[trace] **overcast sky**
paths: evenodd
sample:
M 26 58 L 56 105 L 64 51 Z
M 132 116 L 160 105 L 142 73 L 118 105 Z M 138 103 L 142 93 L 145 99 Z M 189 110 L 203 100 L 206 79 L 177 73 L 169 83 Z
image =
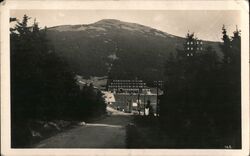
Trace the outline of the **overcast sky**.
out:
M 42 27 L 46 26 L 48 27 L 60 25 L 65 25 L 84 24 L 88 24 L 96 22 L 102 19 L 117 19 L 123 21 L 136 23 L 152 27 L 165 32 L 175 35 L 184 37 L 188 31 L 195 32 L 196 36 L 200 39 L 204 40 L 217 41 L 221 41 L 221 28 L 223 24 L 226 26 L 229 35 L 232 35 L 232 33 L 235 29 L 236 25 L 241 29 L 240 12 L 238 11 L 210 11 L 195 11 L 187 10 L 189 11 L 171 10 L 162 11 L 152 10 L 97 10 L 12 10 L 10 14 L 12 17 L 16 17 L 20 19 L 26 14 L 39 22 L 39 26 Z

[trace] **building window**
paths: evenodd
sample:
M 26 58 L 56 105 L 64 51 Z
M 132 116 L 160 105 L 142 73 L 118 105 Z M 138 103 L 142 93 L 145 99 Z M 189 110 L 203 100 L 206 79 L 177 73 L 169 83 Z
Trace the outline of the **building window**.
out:
M 187 45 L 189 45 L 189 42 L 187 42 Z
M 191 47 L 191 50 L 193 50 L 193 47 Z
M 189 50 L 189 47 L 187 47 L 187 50 Z
M 193 44 L 193 42 L 190 43 Z

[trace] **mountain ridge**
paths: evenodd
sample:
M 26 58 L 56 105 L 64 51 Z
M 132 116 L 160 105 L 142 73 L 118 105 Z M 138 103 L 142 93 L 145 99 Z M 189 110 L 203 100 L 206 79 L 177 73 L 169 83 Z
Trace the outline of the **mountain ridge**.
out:
M 170 36 L 175 37 L 183 38 L 184 39 L 185 37 L 180 36 L 168 33 L 164 31 L 148 26 L 147 26 L 140 24 L 132 22 L 128 22 L 115 19 L 101 19 L 103 20 L 99 20 L 99 21 L 87 24 L 72 24 L 72 25 L 70 24 L 60 25 L 49 27 L 47 28 L 50 30 L 54 30 L 61 31 L 56 29 L 56 28 L 61 27 L 69 27 L 73 28 L 78 27 L 86 27 L 97 24 L 100 25 L 100 24 L 115 23 L 120 24 L 135 25 L 143 27 L 147 27 L 153 30 L 158 31 Z M 221 41 L 214 41 L 201 39 L 201 40 L 209 42 L 213 42 L 217 43 L 217 42 L 221 43 Z M 78 30 L 79 31 L 85 31 L 83 30 Z M 76 31 L 76 30 L 72 30 L 72 31 Z M 115 22 L 110 22 L 113 21 Z
M 185 38 L 175 36 L 159 30 L 150 27 L 135 23 L 124 22 L 116 19 L 105 19 L 89 24 L 65 25 L 57 26 L 48 28 L 48 34 L 49 40 L 51 40 L 57 53 L 66 59 L 73 71 L 80 75 L 87 76 L 102 76 L 107 75 L 108 69 L 108 64 L 113 64 L 111 73 L 114 78 L 119 78 L 124 79 L 137 77 L 138 78 L 150 80 L 162 78 L 164 74 L 164 62 L 170 53 L 175 53 L 177 49 L 182 49 Z M 219 52 L 219 42 L 204 41 L 205 46 L 212 46 L 218 53 L 220 57 L 222 52 Z
M 131 28 L 132 27 L 144 28 L 146 32 L 155 31 L 162 34 L 174 37 L 177 37 L 184 38 L 182 37 L 170 34 L 166 32 L 153 28 L 149 26 L 146 26 L 141 24 L 130 22 L 125 22 L 120 20 L 114 19 L 103 19 L 96 22 L 88 24 L 84 24 L 68 25 L 70 24 L 64 25 L 60 25 L 47 28 L 51 30 L 62 31 L 61 29 L 56 29 L 62 27 L 72 28 L 68 30 L 63 30 L 66 31 L 83 31 L 87 29 L 93 25 L 96 25 L 101 26 L 105 25 L 105 24 L 110 26 L 112 25 L 117 27 L 120 26 L 120 28 L 127 29 Z M 80 28 L 78 27 L 85 27 L 86 29 L 77 29 L 75 28 Z M 133 31 L 133 29 L 129 29 L 131 30 Z M 135 32 L 136 30 L 137 29 L 134 29 Z M 137 28 L 138 32 L 139 30 Z M 124 27 L 125 26 L 127 27 Z

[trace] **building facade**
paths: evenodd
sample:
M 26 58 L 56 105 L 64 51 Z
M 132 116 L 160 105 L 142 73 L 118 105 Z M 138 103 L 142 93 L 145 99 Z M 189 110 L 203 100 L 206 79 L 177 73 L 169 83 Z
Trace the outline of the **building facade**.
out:
M 146 86 L 146 83 L 142 80 L 111 80 L 111 81 L 108 86 L 108 91 L 114 92 L 117 93 L 141 93 L 146 92 L 151 90 Z
M 185 55 L 189 57 L 195 56 L 196 55 L 202 53 L 203 49 L 203 41 L 198 39 L 194 37 L 194 34 L 189 34 L 188 32 L 187 36 L 186 41 L 184 44 L 184 49 L 186 53 Z

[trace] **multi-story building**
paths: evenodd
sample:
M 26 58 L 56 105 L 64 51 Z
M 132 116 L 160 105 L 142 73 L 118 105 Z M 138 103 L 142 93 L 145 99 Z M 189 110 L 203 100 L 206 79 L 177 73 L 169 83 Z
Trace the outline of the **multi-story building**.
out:
M 194 38 L 194 34 L 189 34 L 188 32 L 187 36 L 186 41 L 184 44 L 184 49 L 186 53 L 185 55 L 189 57 L 195 56 L 197 54 L 201 53 L 203 50 L 203 44 L 202 40 L 200 40 L 196 38 Z
M 140 93 L 150 91 L 150 90 L 146 85 L 146 83 L 142 80 L 111 80 L 111 81 L 108 86 L 108 91 L 119 93 Z

